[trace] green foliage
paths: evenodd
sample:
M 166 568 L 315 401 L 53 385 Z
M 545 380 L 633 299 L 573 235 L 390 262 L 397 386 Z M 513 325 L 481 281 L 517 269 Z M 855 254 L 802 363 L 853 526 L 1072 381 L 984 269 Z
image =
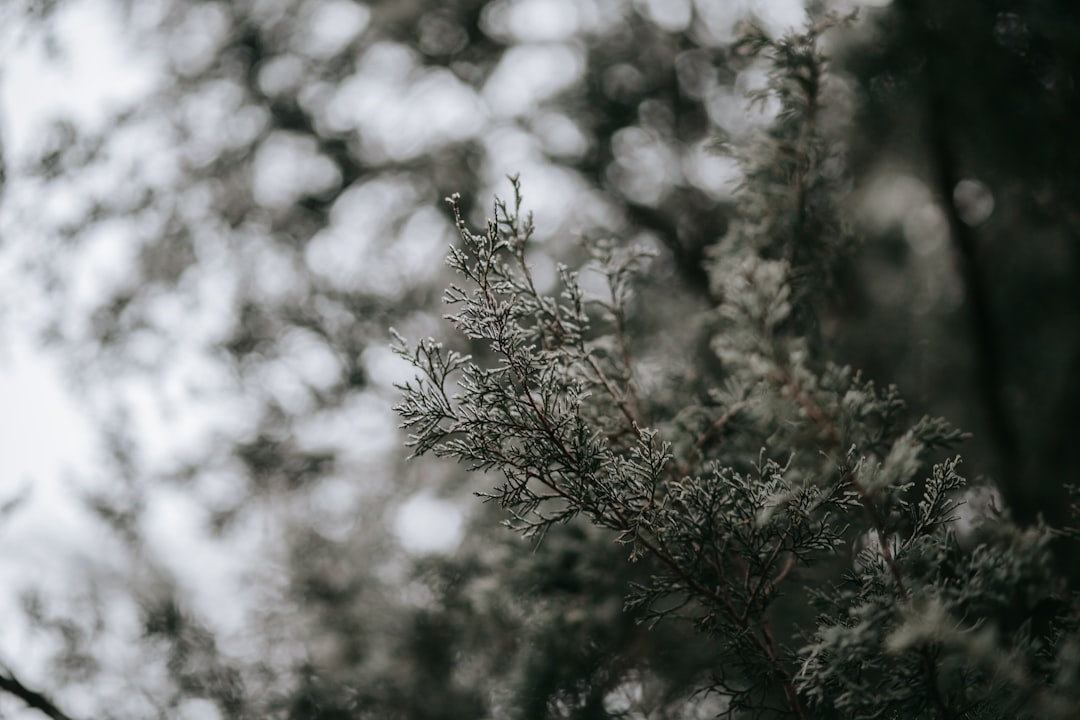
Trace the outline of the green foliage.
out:
M 147 95 L 88 124 L 78 115 L 36 121 L 32 137 L 5 126 L 0 216 L 4 261 L 17 269 L 4 330 L 30 320 L 84 389 L 107 453 L 72 470 L 72 487 L 91 486 L 84 509 L 122 543 L 81 547 L 65 566 L 52 541 L 69 516 L 27 540 L 20 533 L 44 498 L 29 479 L 27 502 L 1 514 L 13 596 L 28 599 L 4 624 L 0 714 L 23 704 L 52 716 L 99 717 L 673 719 L 765 715 L 829 717 L 1074 717 L 1080 677 L 1074 503 L 1062 481 L 1075 478 L 1080 411 L 1080 280 L 1079 3 L 892 0 L 785 35 L 774 10 L 850 11 L 852 0 L 770 3 L 576 0 L 239 0 L 216 2 L 103 0 L 101 21 L 121 15 L 161 75 Z M 407 350 L 424 376 L 402 403 L 416 452 L 463 458 L 462 470 L 431 456 L 405 465 L 390 429 L 397 366 L 383 354 L 389 324 L 412 338 L 430 334 L 445 284 L 436 248 L 455 242 L 453 311 L 464 332 Z M 418 489 L 463 510 L 461 544 L 430 554 L 405 548 L 394 521 Z M 18 15 L 34 16 L 45 55 L 65 60 L 87 3 L 12 3 L 8 81 L 19 88 Z M 485 229 L 478 211 L 508 170 L 528 177 L 537 228 L 514 197 Z M 219 560 L 234 561 L 237 602 L 206 602 Z M 162 502 L 210 546 L 160 538 Z M 145 434 L 157 427 L 183 446 L 174 465 Z M 165 424 L 147 423 L 146 401 L 158 394 Z M 458 189 L 457 212 L 438 212 L 438 199 Z M 575 242 L 571 231 L 629 241 Z M 480 489 L 490 503 L 457 502 Z
M 766 98 L 778 98 L 780 110 L 769 133 L 750 142 L 741 218 L 708 267 L 721 302 L 710 311 L 711 347 L 721 367 L 704 396 L 682 398 L 682 407 L 650 394 L 628 332 L 635 281 L 648 270 L 649 252 L 602 242 L 589 245 L 591 264 L 605 280 L 602 291 L 586 291 L 583 273 L 558 266 L 558 295 L 539 290 L 528 261 L 534 221 L 521 211 L 521 189 L 513 178 L 514 203 L 498 202 L 484 232 L 471 231 L 450 197 L 461 241 L 447 260 L 460 279 L 445 292 L 450 322 L 479 352 L 475 359 L 428 339 L 411 348 L 399 335 L 396 350 L 420 371 L 398 406 L 415 455 L 432 453 L 502 477 L 486 498 L 508 511 L 511 526 L 539 542 L 554 528 L 582 517 L 626 547 L 625 559 L 645 563 L 649 578 L 634 584 L 624 606 L 636 619 L 654 624 L 687 621 L 707 638 L 713 653 L 703 689 L 721 696 L 729 716 L 872 718 L 1063 718 L 1075 716 L 1080 704 L 1075 685 L 1077 604 L 1056 571 L 1050 544 L 1058 531 L 1042 526 L 1020 529 L 1002 513 L 989 513 L 961 539 L 957 513 L 972 490 L 959 471 L 960 459 L 941 456 L 966 437 L 937 418 L 908 423 L 896 388 L 879 389 L 848 367 L 831 363 L 816 334 L 822 297 L 829 284 L 828 271 L 845 247 L 833 185 L 823 178 L 830 139 L 818 130 L 819 88 L 828 70 L 819 37 L 832 22 L 775 43 L 756 33 L 745 44 L 772 62 Z

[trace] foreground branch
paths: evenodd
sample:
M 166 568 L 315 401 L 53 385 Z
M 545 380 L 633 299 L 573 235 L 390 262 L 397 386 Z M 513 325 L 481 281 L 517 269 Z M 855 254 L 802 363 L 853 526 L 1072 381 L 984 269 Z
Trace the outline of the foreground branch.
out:
M 54 720 L 74 720 L 62 711 L 48 698 L 42 694 L 26 687 L 18 679 L 9 673 L 0 673 L 0 690 L 8 693 L 17 697 L 30 707 L 36 709 Z

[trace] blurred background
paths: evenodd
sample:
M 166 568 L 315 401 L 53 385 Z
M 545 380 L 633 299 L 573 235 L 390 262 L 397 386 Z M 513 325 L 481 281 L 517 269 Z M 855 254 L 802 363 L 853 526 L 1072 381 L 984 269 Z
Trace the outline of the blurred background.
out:
M 838 160 L 829 173 L 855 246 L 840 271 L 821 330 L 836 356 L 881 384 L 897 383 L 916 416 L 941 413 L 974 435 L 964 450 L 967 472 L 994 484 L 1021 521 L 1062 519 L 1062 482 L 1078 480 L 1070 450 L 1080 423 L 1080 149 L 1076 135 L 1080 11 L 1064 0 L 893 0 L 232 0 L 8 0 L 0 10 L 0 384 L 0 666 L 80 718 L 712 718 L 720 701 L 693 693 L 715 669 L 689 627 L 650 632 L 621 610 L 626 585 L 648 567 L 629 566 L 619 545 L 586 525 L 571 525 L 538 548 L 499 527 L 500 513 L 472 496 L 496 482 L 443 463 L 405 460 L 392 387 L 413 375 L 389 350 L 391 325 L 409 337 L 448 335 L 441 317 L 445 250 L 456 239 L 443 198 L 458 191 L 471 222 L 483 223 L 494 194 L 509 195 L 508 174 L 519 174 L 539 229 L 533 259 L 540 280 L 553 284 L 555 262 L 581 263 L 584 237 L 612 237 L 658 250 L 642 293 L 653 301 L 635 328 L 644 363 L 695 362 L 709 384 L 707 319 L 716 302 L 703 261 L 724 237 L 740 195 L 741 165 L 717 146 L 746 144 L 772 122 L 777 106 L 749 100 L 766 82 L 767 66 L 736 45 L 748 22 L 775 38 L 829 11 L 859 13 L 849 26 L 824 36 L 833 69 L 822 92 L 821 128 Z M 0 717 L 37 717 L 16 698 L 0 694 Z

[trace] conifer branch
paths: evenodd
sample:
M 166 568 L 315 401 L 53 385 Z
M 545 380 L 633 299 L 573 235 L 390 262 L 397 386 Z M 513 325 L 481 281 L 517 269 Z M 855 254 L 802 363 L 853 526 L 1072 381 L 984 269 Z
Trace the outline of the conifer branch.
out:
M 1032 597 L 1058 592 L 1038 571 L 1045 559 L 1045 534 L 1020 535 L 1008 526 L 999 527 L 1005 560 L 980 549 L 964 554 L 951 532 L 966 480 L 955 471 L 960 458 L 939 462 L 920 480 L 933 452 L 955 446 L 963 435 L 940 420 L 925 418 L 904 429 L 903 406 L 894 387 L 880 391 L 849 368 L 825 363 L 816 351 L 810 291 L 798 283 L 828 262 L 841 245 L 829 238 L 830 200 L 819 166 L 824 141 L 815 125 L 824 63 L 815 43 L 826 24 L 778 41 L 755 35 L 778 66 L 769 81 L 784 107 L 764 154 L 775 160 L 747 170 L 748 199 L 730 258 L 713 266 L 721 300 L 711 345 L 721 369 L 708 404 L 687 392 L 666 406 L 648 396 L 652 425 L 636 388 L 624 313 L 628 267 L 607 248 L 593 249 L 609 277 L 610 304 L 587 298 L 575 273 L 560 266 L 561 296 L 540 296 L 525 258 L 532 219 L 521 220 L 518 183 L 513 209 L 500 202 L 485 234 L 472 234 L 454 209 L 464 249 L 452 249 L 449 264 L 470 282 L 466 289 L 451 285 L 446 298 L 459 309 L 448 318 L 470 339 L 484 344 L 494 357 L 488 367 L 441 352 L 432 340 L 412 355 L 427 379 L 406 387 L 406 402 L 399 406 L 417 451 L 452 456 L 476 469 L 501 470 L 504 480 L 490 496 L 507 509 L 517 530 L 540 539 L 554 525 L 582 515 L 630 547 L 629 560 L 650 557 L 658 571 L 632 591 L 625 606 L 649 618 L 684 617 L 716 641 L 725 664 L 711 688 L 728 696 L 731 712 L 774 713 L 803 720 L 820 707 L 839 718 L 902 717 L 905 707 L 953 720 L 970 693 L 1043 692 L 1032 674 L 1001 674 L 987 656 L 1027 636 L 969 638 L 1016 587 L 1033 583 Z M 792 650 L 771 620 L 778 587 L 786 581 L 823 607 L 808 647 Z M 1063 660 L 1028 659 L 1039 668 L 1070 663 L 1066 641 L 1055 639 Z M 808 584 L 814 563 L 826 563 L 824 587 Z M 445 392 L 450 373 L 459 376 L 459 395 Z M 604 323 L 593 327 L 598 307 Z

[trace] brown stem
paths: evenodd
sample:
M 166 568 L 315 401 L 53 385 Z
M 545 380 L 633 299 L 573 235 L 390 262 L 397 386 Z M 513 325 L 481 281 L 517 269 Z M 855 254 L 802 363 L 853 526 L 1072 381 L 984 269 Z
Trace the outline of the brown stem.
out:
M 921 649 L 921 653 L 931 698 L 943 720 L 950 720 L 954 717 L 943 697 L 941 691 L 937 678 L 936 659 L 933 653 L 929 647 L 924 645 Z
M 781 682 L 782 688 L 789 705 L 799 720 L 806 720 L 806 716 L 792 678 L 780 663 L 778 647 L 770 625 L 765 617 L 761 614 L 760 619 L 762 630 L 765 636 L 764 643 L 759 642 L 762 646 L 774 667 L 774 671 Z
M 790 524 L 785 530 L 763 567 L 759 581 L 750 594 L 747 600 L 742 616 L 744 621 L 749 616 L 753 604 L 759 594 L 766 585 L 768 581 L 768 574 L 779 555 L 790 533 L 791 527 Z M 773 586 L 776 583 L 768 583 Z M 786 569 L 782 574 L 786 574 Z
M 678 472 L 680 477 L 688 475 L 697 456 L 701 454 L 705 444 L 716 434 L 724 429 L 737 413 L 748 405 L 749 401 L 740 401 L 730 407 L 699 436 L 688 454 L 686 461 L 680 466 Z
M 640 435 L 640 427 L 633 411 L 615 389 L 599 367 L 594 357 L 585 351 L 585 356 L 589 365 L 608 393 L 619 408 L 631 428 L 635 434 Z
M 882 556 L 904 600 L 910 599 L 910 595 L 899 569 L 896 563 L 885 531 L 884 522 L 865 487 L 857 481 L 852 471 L 848 470 L 844 475 L 844 479 L 855 489 L 860 502 L 871 521 L 881 549 Z
M 640 435 L 640 428 L 639 423 L 633 411 L 612 385 L 597 363 L 595 359 L 585 348 L 583 339 L 579 339 L 578 348 L 601 384 L 620 410 L 627 422 L 631 431 L 636 435 Z M 525 260 L 523 247 L 516 256 L 517 262 L 530 290 L 535 296 L 539 296 L 532 274 Z M 552 314 L 554 325 L 563 336 L 569 335 L 557 312 Z M 629 364 L 626 369 L 629 371 Z
M 644 405 L 639 395 L 635 390 L 635 382 L 633 365 L 627 340 L 628 334 L 625 327 L 625 321 L 623 309 L 619 303 L 618 298 L 614 297 L 614 290 L 612 290 L 612 311 L 615 327 L 615 337 L 627 380 L 627 387 L 635 408 L 637 416 L 645 426 L 652 426 Z

